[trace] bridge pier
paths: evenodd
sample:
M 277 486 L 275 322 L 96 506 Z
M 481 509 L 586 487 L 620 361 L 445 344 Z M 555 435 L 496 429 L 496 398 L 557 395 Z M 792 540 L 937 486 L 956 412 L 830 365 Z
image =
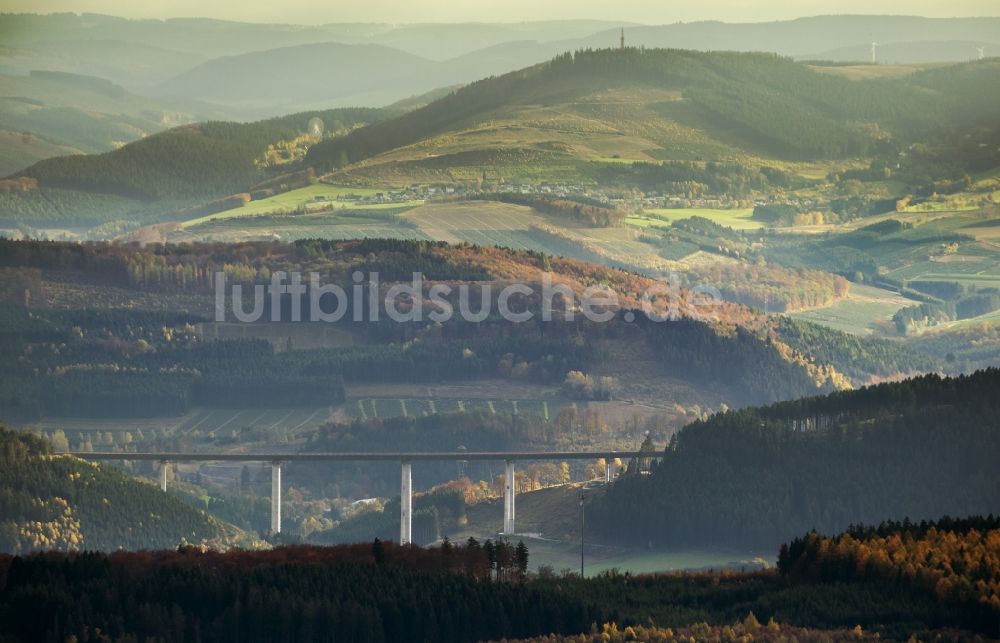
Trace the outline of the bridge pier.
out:
M 277 535 L 281 530 L 281 468 L 282 466 L 280 462 L 272 462 L 271 467 L 271 532 Z
M 244 462 L 271 463 L 271 533 L 278 534 L 281 530 L 281 467 L 284 462 L 310 462 L 321 461 L 338 462 L 361 461 L 402 462 L 400 543 L 412 543 L 412 487 L 411 464 L 413 460 L 424 461 L 496 462 L 501 460 L 505 461 L 505 477 L 503 535 L 515 536 L 515 506 L 516 490 L 515 461 L 549 461 L 605 459 L 605 481 L 612 482 L 615 470 L 609 460 L 641 458 L 647 462 L 657 457 L 657 453 L 646 451 L 574 451 L 434 452 L 406 452 L 334 453 L 313 452 L 303 453 L 211 453 L 127 452 L 64 452 L 89 461 L 125 460 L 161 463 L 160 486 L 164 492 L 167 488 L 168 468 L 174 462 Z
M 605 459 L 605 482 L 609 484 L 613 481 L 613 471 L 614 463 L 612 459 Z
M 505 467 L 504 498 L 504 511 L 503 534 L 510 536 L 515 535 L 515 506 L 516 484 L 514 462 L 513 460 L 505 460 Z
M 412 540 L 412 478 L 411 463 L 408 461 L 402 461 L 401 466 L 401 492 L 400 537 L 399 541 L 401 545 L 411 544 Z

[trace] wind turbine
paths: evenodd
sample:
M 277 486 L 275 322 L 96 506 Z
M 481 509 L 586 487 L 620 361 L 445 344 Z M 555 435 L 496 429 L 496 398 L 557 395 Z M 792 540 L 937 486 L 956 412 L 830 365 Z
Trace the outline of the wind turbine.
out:
M 871 43 L 871 64 L 876 64 L 876 49 L 879 45 L 877 42 L 873 41 Z
M 985 56 L 984 55 L 984 47 L 979 45 L 976 49 L 978 57 L 978 60 L 983 60 Z

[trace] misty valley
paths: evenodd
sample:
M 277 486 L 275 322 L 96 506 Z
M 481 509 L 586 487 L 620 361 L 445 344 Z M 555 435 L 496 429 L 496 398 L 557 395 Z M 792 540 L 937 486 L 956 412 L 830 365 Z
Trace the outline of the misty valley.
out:
M 774 20 L 667 22 L 671 9 L 636 0 L 620 7 L 664 16 L 659 22 L 523 13 L 511 3 L 505 19 L 451 2 L 452 21 L 398 22 L 379 7 L 349 6 L 343 14 L 381 17 L 300 24 L 229 19 L 49 12 L 0 14 L 0 565 L 0 643 L 186 641 L 695 641 L 990 640 L 1000 637 L 1000 63 L 1000 16 L 895 15 L 823 15 Z M 700 11 L 735 10 L 728 0 L 713 0 Z

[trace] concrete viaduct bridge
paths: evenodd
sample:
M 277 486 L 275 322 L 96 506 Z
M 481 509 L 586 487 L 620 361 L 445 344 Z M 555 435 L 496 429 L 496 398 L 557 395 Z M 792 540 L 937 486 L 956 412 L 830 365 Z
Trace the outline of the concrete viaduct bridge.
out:
M 290 462 L 339 461 L 396 461 L 401 463 L 401 491 L 400 544 L 409 544 L 412 540 L 412 463 L 424 461 L 505 461 L 505 470 L 503 534 L 515 535 L 515 504 L 514 465 L 518 461 L 606 460 L 605 481 L 611 483 L 613 459 L 654 458 L 658 455 L 654 452 L 604 450 L 600 451 L 506 452 L 428 452 L 412 453 L 390 452 L 347 453 L 243 454 L 139 452 L 135 453 L 107 452 L 73 452 L 69 455 L 93 461 L 155 461 L 161 463 L 161 488 L 165 492 L 167 488 L 167 467 L 173 462 L 262 462 L 271 464 L 271 531 L 278 534 L 281 530 L 281 476 L 282 464 Z

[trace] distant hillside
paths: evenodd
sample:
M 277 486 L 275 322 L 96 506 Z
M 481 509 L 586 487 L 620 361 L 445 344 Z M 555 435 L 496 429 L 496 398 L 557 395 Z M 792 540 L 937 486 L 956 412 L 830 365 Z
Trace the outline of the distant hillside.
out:
M 92 464 L 73 457 L 52 455 L 52 446 L 42 438 L 12 431 L 0 425 L 0 552 L 20 553 L 40 549 L 82 550 L 153 549 L 170 549 L 185 541 L 194 544 L 206 542 L 224 547 L 239 535 L 236 530 L 179 500 L 110 467 Z
M 431 60 L 445 60 L 463 55 L 478 49 L 515 41 L 563 42 L 582 38 L 594 33 L 623 26 L 620 21 L 580 20 L 562 20 L 496 23 L 432 23 L 410 24 L 358 23 L 332 23 L 316 25 L 249 23 L 199 18 L 183 18 L 163 20 L 136 20 L 92 13 L 81 15 L 63 13 L 51 15 L 11 14 L 0 15 L 0 34 L 4 42 L 20 51 L 42 52 L 65 43 L 79 43 L 97 47 L 121 45 L 159 49 L 170 62 L 180 60 L 172 56 L 183 55 L 203 60 L 270 49 L 320 43 L 375 44 L 402 50 Z M 76 64 L 99 64 L 107 62 L 104 56 L 91 58 L 84 55 Z M 157 83 L 166 77 L 150 80 Z M 68 58 L 63 64 L 73 64 Z
M 103 77 L 132 91 L 163 102 L 210 99 L 224 119 L 252 120 L 305 109 L 386 105 L 407 95 L 505 73 L 541 62 L 563 52 L 617 46 L 621 27 L 630 46 L 716 51 L 765 51 L 805 59 L 868 61 L 870 41 L 881 42 L 879 62 L 955 62 L 973 60 L 980 45 L 988 57 L 1000 51 L 998 19 L 932 19 L 902 16 L 821 16 L 769 23 L 694 22 L 655 26 L 588 20 L 494 23 L 357 24 L 335 23 L 320 25 L 260 24 L 203 19 L 133 20 L 95 14 L 63 15 L 0 14 L 0 74 L 23 76 L 36 69 Z
M 295 164 L 271 163 L 270 158 L 274 146 L 294 152 L 313 141 L 302 138 L 310 136 L 310 122 L 317 117 L 323 124 L 323 136 L 341 134 L 355 127 L 398 113 L 394 110 L 361 108 L 307 112 L 253 123 L 209 122 L 179 127 L 151 136 L 104 154 L 65 156 L 44 160 L 17 174 L 34 181 L 26 190 L 0 193 L 0 220 L 14 222 L 30 220 L 36 223 L 55 222 L 83 223 L 128 217 L 140 219 L 179 211 L 188 206 L 250 190 L 258 184 L 298 169 Z M 280 180 L 271 189 L 280 188 Z
M 212 109 L 182 106 L 170 101 L 159 101 L 135 95 L 103 78 L 69 73 L 33 70 L 28 76 L 0 76 L 0 131 L 6 131 L 22 140 L 16 145 L 5 145 L 0 156 L 0 177 L 25 168 L 41 159 L 68 154 L 106 152 L 138 139 L 174 126 L 205 119 L 212 115 Z
M 886 153 L 912 141 L 931 142 L 948 139 L 956 126 L 973 132 L 977 127 L 994 127 L 1000 118 L 994 92 L 980 92 L 983 87 L 1000 86 L 1000 63 L 978 63 L 941 73 L 923 72 L 900 78 L 857 82 L 767 54 L 701 53 L 690 51 L 628 48 L 563 54 L 550 62 L 474 83 L 428 106 L 311 148 L 305 161 L 321 169 L 335 169 L 394 151 L 384 162 L 407 162 L 416 168 L 477 165 L 484 167 L 501 165 L 494 157 L 504 150 L 522 163 L 557 165 L 612 156 L 635 159 L 728 159 L 749 154 L 788 159 L 844 158 Z M 960 108 L 967 119 L 955 124 L 952 114 Z M 600 168 L 605 172 L 622 172 L 621 168 Z
M 313 106 L 382 105 L 442 86 L 464 83 L 547 60 L 561 51 L 556 47 L 531 41 L 515 41 L 473 51 L 447 61 L 434 61 L 383 45 L 361 44 L 320 43 L 273 49 L 217 58 L 203 63 L 160 85 L 156 92 L 168 96 L 202 100 L 234 110 L 253 110 L 272 113 Z
M 162 84 L 158 90 L 166 94 L 251 107 L 265 107 L 272 110 L 285 111 L 290 107 L 353 100 L 353 104 L 383 104 L 443 85 L 470 79 L 451 78 L 436 63 L 401 51 L 377 45 L 322 43 L 275 49 L 219 58 L 204 63 Z
M 879 44 L 876 48 L 876 60 L 878 64 L 913 64 L 936 63 L 951 61 L 972 61 L 978 58 L 978 47 L 982 47 L 984 57 L 995 57 L 1000 55 L 1000 33 L 992 41 L 988 42 L 969 40 L 910 41 Z M 852 45 L 821 51 L 800 58 L 840 62 L 870 62 L 871 52 L 870 42 L 859 42 Z
M 259 168 L 268 146 L 309 132 L 309 120 L 318 117 L 331 132 L 378 119 L 382 112 L 374 109 L 344 109 L 294 115 L 251 123 L 210 122 L 181 127 L 150 137 L 102 155 L 66 157 L 42 161 L 21 174 L 36 179 L 42 186 L 70 188 L 147 199 L 223 194 L 247 189 L 254 183 L 267 177 L 268 172 Z
M 194 18 L 163 20 L 130 20 L 106 15 L 61 13 L 52 15 L 0 14 L 0 37 L 8 49 L 0 53 L 0 73 L 24 74 L 30 69 L 51 69 L 106 77 L 131 89 L 149 88 L 213 59 L 275 49 L 327 43 L 382 45 L 437 62 L 455 59 L 483 49 L 532 41 L 557 52 L 617 45 L 620 27 L 625 27 L 628 45 L 703 50 L 766 51 L 809 59 L 822 52 L 864 45 L 874 40 L 884 44 L 966 40 L 988 46 L 1000 43 L 996 18 L 969 18 L 931 19 L 912 16 L 821 16 L 763 23 L 692 22 L 663 25 L 638 25 L 616 21 L 578 20 L 494 23 L 382 24 L 334 23 L 322 25 L 258 24 Z M 501 73 L 525 66 L 522 48 L 510 47 L 510 57 L 504 57 Z M 953 57 L 944 50 L 945 61 L 969 60 L 974 52 Z
M 542 61 L 566 48 L 548 43 L 571 41 L 620 24 L 603 21 L 577 20 L 511 23 L 385 24 L 336 23 L 323 25 L 256 24 L 194 18 L 163 20 L 132 20 L 96 14 L 62 15 L 0 14 L 0 37 L 6 46 L 0 53 L 0 73 L 25 76 L 31 68 L 100 76 L 134 91 L 166 100 L 213 94 L 228 118 L 252 119 L 311 108 L 381 106 L 408 95 L 512 70 Z M 393 51 L 399 59 L 388 65 L 380 64 L 378 51 Z M 336 86 L 323 82 L 336 77 Z M 482 56 L 472 53 L 486 48 Z
M 64 40 L 49 40 L 43 36 L 36 40 L 24 37 L 32 32 L 9 23 L 11 15 L 0 16 L 0 29 L 4 29 L 5 42 L 10 48 L 3 51 L 0 57 L 0 71 L 21 77 L 32 70 L 38 69 L 102 77 L 140 92 L 204 61 L 206 56 L 185 51 L 177 51 L 151 45 L 139 38 L 128 40 L 114 38 L 107 34 L 102 38 L 74 37 Z
M 1000 62 L 990 60 L 862 80 L 765 53 L 716 53 L 628 48 L 563 54 L 546 63 L 475 82 L 413 111 L 350 109 L 300 114 L 248 124 L 211 122 L 161 133 L 100 156 L 50 158 L 20 173 L 38 181 L 39 191 L 0 196 L 0 221 L 146 220 L 251 189 L 278 174 L 312 168 L 319 174 L 334 172 L 335 183 L 383 188 L 418 183 L 537 182 L 579 183 L 673 193 L 702 188 L 740 198 L 801 182 L 789 169 L 788 161 L 876 159 L 896 165 L 918 143 L 920 167 L 907 171 L 919 183 L 996 167 L 1000 157 L 989 141 L 1000 137 Z M 300 154 L 279 167 L 261 165 L 268 147 L 301 137 L 315 114 L 340 135 L 294 145 Z M 257 90 L 241 62 L 239 73 L 213 72 L 194 83 L 209 92 L 215 77 L 232 77 L 249 101 Z M 386 74 L 405 55 L 378 48 L 361 47 L 384 56 Z M 288 50 L 289 59 L 268 69 L 278 77 L 308 48 Z M 322 45 L 316 51 L 359 51 L 357 47 Z M 337 86 L 335 70 L 316 86 Z M 287 82 L 305 92 L 293 74 Z
M 163 20 L 135 20 L 107 15 L 61 13 L 48 15 L 24 14 L 5 14 L 0 17 L 0 33 L 7 44 L 14 49 L 6 64 L 15 65 L 21 62 L 18 53 L 37 55 L 50 51 L 54 52 L 48 68 L 74 72 L 84 66 L 92 69 L 102 67 L 108 72 L 107 77 L 119 83 L 134 80 L 143 85 L 152 85 L 210 58 L 245 53 L 261 49 L 338 40 L 354 32 L 358 38 L 367 38 L 382 28 L 376 25 L 367 27 L 355 24 L 332 25 L 328 27 L 241 23 L 199 18 L 183 18 Z M 138 73 L 150 57 L 136 54 L 144 50 L 156 54 L 162 59 L 143 82 Z M 80 57 L 75 60 L 61 53 L 70 46 Z M 132 54 L 133 59 L 115 59 L 124 53 Z
M 991 369 L 952 379 L 930 375 L 895 383 L 720 414 L 686 426 L 671 443 L 651 475 L 625 474 L 587 516 L 595 534 L 611 540 L 670 547 L 717 545 L 760 545 L 790 538 L 813 529 L 832 534 L 853 524 L 905 519 L 920 520 L 945 515 L 996 514 L 1000 509 L 1000 473 L 994 465 L 1000 456 L 1000 370 Z
M 754 23 L 728 23 L 716 21 L 705 21 L 654 26 L 625 27 L 626 43 L 632 46 L 690 49 L 704 51 L 764 51 L 802 58 L 817 58 L 819 52 L 879 42 L 884 46 L 906 43 L 961 41 L 977 42 L 982 45 L 1000 45 L 1000 17 L 966 18 L 929 18 L 914 16 L 839 15 L 796 18 L 792 20 Z M 607 47 L 617 41 L 618 29 L 610 29 L 581 40 L 574 45 L 596 48 Z M 975 52 L 971 51 L 958 57 L 947 57 L 939 60 L 957 62 L 973 59 Z M 906 47 L 907 51 L 916 54 L 918 49 Z

